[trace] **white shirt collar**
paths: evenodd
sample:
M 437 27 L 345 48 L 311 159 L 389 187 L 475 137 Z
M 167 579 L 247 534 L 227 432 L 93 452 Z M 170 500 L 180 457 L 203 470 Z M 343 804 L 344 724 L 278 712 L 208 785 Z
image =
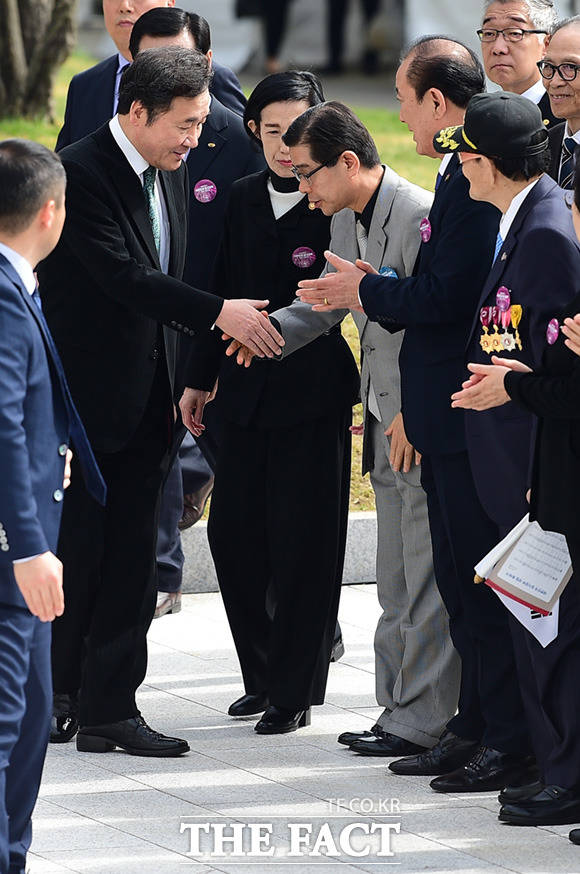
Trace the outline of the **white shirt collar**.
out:
M 537 105 L 541 100 L 546 92 L 546 91 L 541 78 L 537 82 L 520 95 L 528 99 Z
M 149 162 L 145 160 L 130 141 L 122 129 L 117 114 L 109 122 L 109 127 L 112 135 L 127 160 L 134 171 L 140 178 L 142 183 L 142 175 L 149 166 Z
M 36 289 L 36 281 L 32 265 L 21 255 L 0 241 L 0 252 L 9 262 L 16 271 L 28 293 L 32 295 Z
M 574 139 L 576 143 L 580 144 L 580 130 L 573 134 L 570 132 L 568 121 L 566 121 L 566 125 L 564 133 L 564 139 L 570 137 Z
M 453 153 L 447 153 L 442 158 L 440 163 L 439 172 L 438 170 L 439 175 L 443 177 L 453 156 Z
M 514 197 L 505 213 L 502 217 L 499 227 L 499 232 L 503 241 L 505 241 L 512 225 L 520 208 L 531 191 L 540 179 L 536 179 L 527 186 Z

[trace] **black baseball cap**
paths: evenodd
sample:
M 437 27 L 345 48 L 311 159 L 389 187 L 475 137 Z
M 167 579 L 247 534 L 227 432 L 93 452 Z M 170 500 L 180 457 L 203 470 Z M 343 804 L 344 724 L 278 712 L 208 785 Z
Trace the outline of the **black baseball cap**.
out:
M 548 148 L 548 135 L 538 106 L 525 97 L 506 91 L 477 94 L 470 99 L 466 111 L 464 124 L 443 129 L 433 138 L 433 146 L 438 153 L 468 152 L 496 158 L 527 157 L 539 154 Z M 544 136 L 534 143 L 540 133 Z

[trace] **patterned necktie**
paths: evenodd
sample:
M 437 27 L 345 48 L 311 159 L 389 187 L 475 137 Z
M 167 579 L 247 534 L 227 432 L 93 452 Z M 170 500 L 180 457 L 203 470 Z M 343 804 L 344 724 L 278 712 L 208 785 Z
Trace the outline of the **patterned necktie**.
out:
M 363 261 L 366 257 L 367 248 L 368 242 L 368 237 L 367 232 L 362 222 L 357 220 L 356 225 L 356 234 L 360 257 Z
M 87 490 L 96 501 L 104 506 L 106 501 L 107 488 L 96 461 L 84 427 L 70 393 L 59 354 L 43 314 L 40 295 L 37 288 L 32 295 L 32 299 L 40 313 L 40 319 L 45 339 L 49 349 L 60 383 L 69 421 L 70 435 L 80 465 Z
M 492 264 L 494 264 L 500 252 L 504 242 L 502 237 L 498 231 L 496 242 L 493 261 Z
M 567 137 L 563 139 L 562 149 L 561 164 L 560 169 L 558 183 L 563 189 L 571 189 L 573 181 L 575 169 L 575 151 L 577 144 L 575 140 L 571 137 Z
M 155 184 L 157 173 L 157 168 L 150 166 L 143 172 L 143 189 L 147 205 L 148 213 L 152 228 L 156 248 L 158 253 L 160 252 L 161 233 L 159 217 L 155 195 Z

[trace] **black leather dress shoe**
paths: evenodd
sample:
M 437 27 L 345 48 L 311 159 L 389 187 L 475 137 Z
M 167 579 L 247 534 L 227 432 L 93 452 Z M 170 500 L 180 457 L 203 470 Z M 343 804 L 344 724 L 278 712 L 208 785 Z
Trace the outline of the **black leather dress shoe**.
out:
M 302 710 L 290 710 L 273 705 L 269 705 L 263 715 L 253 729 L 260 734 L 279 734 L 292 732 L 311 723 L 311 717 L 310 708 Z
M 526 775 L 535 776 L 534 770 L 536 766 L 535 759 L 530 756 L 519 756 L 512 754 L 507 754 L 486 746 L 480 746 L 476 752 L 466 764 L 450 773 L 437 777 L 429 783 L 432 789 L 439 792 L 481 792 L 497 790 L 515 782 L 524 781 Z
M 245 694 L 231 704 L 228 710 L 230 716 L 238 717 L 254 715 L 258 713 L 262 713 L 268 706 L 269 703 L 267 693 L 259 693 L 257 694 Z
M 580 845 L 580 829 L 574 829 L 570 831 L 569 836 L 569 840 L 573 843 L 577 845 Z
M 53 697 L 53 712 L 51 720 L 49 739 L 49 743 L 65 743 L 71 740 L 77 732 L 79 727 L 78 718 L 78 704 L 76 695 L 68 694 L 55 694 Z
M 506 804 L 501 808 L 499 815 L 499 821 L 522 826 L 557 825 L 564 825 L 580 821 L 580 793 L 576 790 L 570 790 L 550 784 L 533 796 L 516 803 Z
M 344 732 L 340 734 L 337 740 L 339 743 L 350 747 L 354 742 L 363 739 L 368 739 L 379 736 L 384 733 L 378 724 L 374 724 L 369 730 L 365 730 L 358 732 Z
M 98 753 L 114 751 L 117 747 L 132 755 L 151 757 L 176 757 L 188 752 L 190 748 L 188 743 L 184 740 L 167 736 L 155 731 L 148 726 L 141 715 L 117 722 L 94 726 L 80 726 L 77 738 L 77 750 L 84 752 L 93 752 Z
M 507 786 L 498 794 L 498 800 L 501 805 L 520 801 L 531 797 L 541 791 L 544 787 L 543 782 L 538 780 L 519 786 Z
M 467 762 L 478 748 L 479 743 L 458 737 L 448 730 L 442 736 L 439 741 L 432 749 L 424 751 L 418 755 L 396 761 L 389 764 L 389 769 L 397 774 L 415 776 L 434 776 L 444 774 L 454 770 Z
M 425 750 L 425 747 L 418 745 L 396 735 L 386 732 L 381 731 L 381 733 L 369 739 L 362 738 L 353 742 L 350 747 L 350 751 L 366 756 L 391 757 L 405 755 L 411 755 Z

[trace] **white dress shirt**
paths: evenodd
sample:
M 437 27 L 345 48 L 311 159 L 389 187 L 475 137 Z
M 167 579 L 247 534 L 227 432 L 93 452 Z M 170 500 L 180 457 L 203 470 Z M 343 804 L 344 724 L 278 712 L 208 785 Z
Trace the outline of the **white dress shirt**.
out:
M 516 217 L 518 212 L 528 195 L 540 179 L 536 179 L 528 185 L 513 198 L 507 210 L 503 215 L 499 227 L 499 232 L 502 239 L 505 242 L 510 229 Z
M 537 82 L 521 94 L 520 96 L 525 97 L 535 104 L 538 105 L 546 92 L 542 79 L 540 78 Z
M 141 186 L 143 184 L 143 174 L 150 164 L 141 155 L 125 134 L 120 125 L 118 116 L 116 115 L 109 121 L 109 127 L 112 135 L 133 170 L 139 178 Z M 159 173 L 157 173 L 155 185 L 155 204 L 159 218 L 160 232 L 160 245 L 159 258 L 162 271 L 167 274 L 169 263 L 170 241 L 170 225 L 165 201 L 159 179 Z

